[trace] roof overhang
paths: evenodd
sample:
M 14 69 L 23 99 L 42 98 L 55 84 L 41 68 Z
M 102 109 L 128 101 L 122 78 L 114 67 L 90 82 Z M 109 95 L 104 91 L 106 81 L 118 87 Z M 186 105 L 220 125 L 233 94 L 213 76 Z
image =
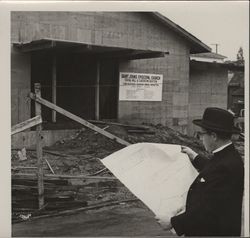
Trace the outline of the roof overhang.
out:
M 157 12 L 148 12 L 148 14 L 149 14 L 156 19 L 166 26 L 171 29 L 182 37 L 189 42 L 190 46 L 190 54 L 200 53 L 211 52 L 211 48 L 205 44 L 197 38 L 178 25 L 173 22 L 169 19 L 161 14 Z
M 220 68 L 218 67 L 224 68 L 228 70 L 235 70 L 244 72 L 244 66 L 242 65 L 237 65 L 230 63 L 226 63 L 212 62 L 208 62 L 192 60 L 190 62 L 190 67 L 193 67 L 201 70 L 205 68 L 203 67 L 209 66 L 216 67 Z
M 42 38 L 44 39 L 35 40 L 30 42 L 24 43 L 13 43 L 13 45 L 23 53 L 41 51 L 51 51 L 64 52 L 79 53 L 83 53 L 97 57 L 99 59 L 103 59 L 108 58 L 130 60 L 139 59 L 154 58 L 165 57 L 166 54 L 169 54 L 169 52 L 156 51 L 152 50 L 146 50 L 136 49 L 108 46 L 95 45 L 81 42 L 77 42 L 55 39 Z

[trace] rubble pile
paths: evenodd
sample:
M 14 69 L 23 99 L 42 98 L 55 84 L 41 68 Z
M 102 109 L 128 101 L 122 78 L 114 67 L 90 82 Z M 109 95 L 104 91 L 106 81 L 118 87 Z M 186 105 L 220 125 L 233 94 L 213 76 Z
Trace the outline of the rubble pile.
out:
M 127 141 L 132 144 L 142 142 L 159 143 L 176 144 L 188 146 L 193 149 L 202 154 L 206 154 L 202 145 L 201 141 L 193 137 L 189 137 L 170 128 L 159 125 L 155 126 L 151 125 L 147 125 L 147 130 L 142 130 L 134 132 L 129 132 L 133 130 L 128 130 L 121 127 L 111 125 L 105 130 Z M 92 130 L 82 128 L 73 139 L 59 141 L 48 149 L 59 151 L 59 150 L 63 152 L 66 151 L 72 155 L 81 154 L 86 154 L 95 156 L 101 159 L 114 152 L 125 147 L 117 143 L 102 135 L 92 131 Z

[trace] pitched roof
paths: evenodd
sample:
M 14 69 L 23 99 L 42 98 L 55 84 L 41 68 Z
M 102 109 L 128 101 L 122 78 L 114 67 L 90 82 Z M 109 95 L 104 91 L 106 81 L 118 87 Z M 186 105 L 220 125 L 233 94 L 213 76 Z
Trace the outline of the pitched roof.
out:
M 189 56 L 204 58 L 220 59 L 224 59 L 228 57 L 212 52 L 207 52 L 209 53 L 200 53 L 192 54 Z
M 178 34 L 187 40 L 190 44 L 190 53 L 200 53 L 211 52 L 211 48 L 205 44 L 197 38 L 187 31 L 178 25 L 173 22 L 169 19 L 161 14 L 157 12 L 148 12 L 148 14 L 149 14 L 162 23 L 166 26 L 170 28 Z

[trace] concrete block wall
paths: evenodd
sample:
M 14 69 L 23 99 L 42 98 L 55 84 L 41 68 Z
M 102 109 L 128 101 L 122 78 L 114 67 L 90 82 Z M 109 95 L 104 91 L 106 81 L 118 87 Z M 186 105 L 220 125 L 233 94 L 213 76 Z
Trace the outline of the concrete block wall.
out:
M 168 63 L 171 56 L 169 55 L 163 59 L 151 60 L 136 60 L 128 62 L 124 62 L 120 64 L 120 72 L 151 73 L 163 74 L 163 85 L 162 100 L 161 102 L 139 101 L 120 101 L 119 104 L 119 113 L 118 111 L 120 121 L 124 122 L 161 124 L 172 127 L 184 133 L 187 133 L 188 115 L 188 90 L 189 80 L 188 75 L 189 71 L 188 69 L 181 71 L 175 69 L 180 59 L 175 56 L 176 60 L 176 65 Z M 186 67 L 184 63 L 182 67 Z M 160 67 L 156 70 L 158 65 Z
M 148 73 L 163 74 L 163 97 L 162 102 L 119 102 L 119 113 L 118 117 L 121 121 L 142 122 L 157 124 L 159 123 L 173 127 L 186 133 L 188 120 L 188 100 L 189 74 L 189 52 L 190 48 L 186 41 L 174 32 L 170 30 L 154 19 L 145 13 L 127 12 L 12 12 L 11 16 L 12 22 L 12 42 L 27 42 L 43 38 L 52 38 L 64 40 L 75 41 L 98 45 L 122 47 L 126 48 L 154 50 L 169 52 L 164 58 L 155 59 L 124 61 L 120 63 L 120 71 L 140 73 Z
M 188 134 L 192 136 L 198 128 L 192 124 L 192 120 L 202 118 L 203 113 L 206 107 L 217 107 L 227 109 L 227 69 L 210 64 L 207 64 L 207 70 L 197 70 L 197 68 L 192 68 L 191 66 L 190 73 L 189 95 L 188 118 L 189 118 L 188 125 Z
M 12 47 L 11 54 L 11 125 L 14 125 L 26 120 L 30 118 L 30 101 L 29 101 L 27 96 L 30 91 L 30 81 L 31 76 L 30 69 L 30 55 L 28 54 L 22 54 L 14 49 Z
M 181 45 L 186 44 L 184 40 L 173 32 L 145 13 L 129 12 L 12 12 L 11 17 L 11 25 L 12 29 L 11 38 L 12 42 L 29 42 L 33 40 L 37 40 L 43 38 L 52 38 L 62 40 L 67 40 L 106 46 L 112 46 L 139 49 L 164 50 L 177 54 L 183 54 Z

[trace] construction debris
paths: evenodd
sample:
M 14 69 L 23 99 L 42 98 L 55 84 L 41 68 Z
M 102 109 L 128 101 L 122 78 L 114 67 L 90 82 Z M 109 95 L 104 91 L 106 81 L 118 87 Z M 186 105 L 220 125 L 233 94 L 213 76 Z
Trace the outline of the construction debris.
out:
M 46 162 L 49 168 L 54 175 L 55 173 L 47 159 L 45 159 Z
M 73 211 L 79 209 L 98 206 L 98 204 L 105 204 L 122 201 L 128 199 L 135 199 L 134 195 L 116 179 L 113 176 L 103 165 L 99 160 L 104 158 L 112 153 L 125 147 L 125 145 L 122 145 L 100 134 L 96 134 L 93 130 L 86 128 L 81 128 L 72 138 L 59 141 L 49 147 L 43 148 L 44 151 L 53 153 L 43 153 L 43 160 L 45 199 L 45 207 L 38 211 L 37 186 L 37 177 L 33 169 L 37 166 L 36 152 L 31 150 L 26 151 L 27 160 L 19 160 L 16 149 L 12 151 L 12 215 L 13 222 L 22 221 L 20 214 L 32 214 L 28 219 L 44 215 L 49 215 L 68 210 Z M 178 144 L 188 146 L 203 155 L 207 155 L 200 140 L 182 134 L 171 129 L 160 125 L 155 126 L 149 125 L 136 128 L 127 126 L 114 124 L 107 124 L 104 121 L 101 125 L 107 131 L 130 143 L 146 142 L 159 143 Z M 236 147 L 244 158 L 244 142 L 236 141 Z M 131 130 L 136 130 L 153 133 L 131 133 Z M 49 161 L 49 167 L 46 161 Z
M 26 149 L 24 148 L 20 151 L 18 151 L 18 156 L 20 161 L 27 160 L 26 151 Z

